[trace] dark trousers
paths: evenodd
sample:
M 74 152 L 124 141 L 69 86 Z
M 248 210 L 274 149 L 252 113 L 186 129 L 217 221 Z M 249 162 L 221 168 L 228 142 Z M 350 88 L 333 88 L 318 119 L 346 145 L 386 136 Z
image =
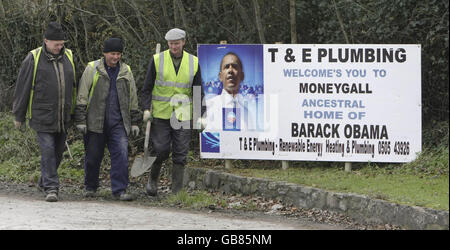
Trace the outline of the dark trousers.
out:
M 86 190 L 96 191 L 99 186 L 99 173 L 102 160 L 103 159 L 105 146 L 107 145 L 110 153 L 111 163 L 110 177 L 111 181 L 111 187 L 113 195 L 118 195 L 126 190 L 129 182 L 128 173 L 128 139 L 125 128 L 122 123 L 120 123 L 111 127 L 105 127 L 104 133 L 96 133 L 88 131 L 88 133 L 84 136 L 85 150 L 86 151 L 84 167 L 85 173 L 85 184 Z
M 41 158 L 41 176 L 39 186 L 46 192 L 55 190 L 58 191 L 59 189 L 59 180 L 57 171 L 62 159 L 63 151 L 64 153 L 66 134 L 64 133 L 53 133 L 37 132 L 37 137 L 40 148 Z
M 168 159 L 172 148 L 172 159 L 174 165 L 185 165 L 187 160 L 191 138 L 191 129 L 183 129 L 185 128 L 176 129 L 172 128 L 169 120 L 154 118 L 152 122 L 151 130 L 150 134 L 152 143 L 152 148 L 151 155 L 157 157 L 155 164 L 161 163 L 167 159 Z

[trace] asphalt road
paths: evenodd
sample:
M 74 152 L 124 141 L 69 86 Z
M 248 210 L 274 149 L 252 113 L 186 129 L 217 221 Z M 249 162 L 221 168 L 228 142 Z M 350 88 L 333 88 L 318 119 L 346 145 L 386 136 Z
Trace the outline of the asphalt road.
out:
M 32 197 L 22 197 L 9 194 L 0 194 L 0 230 L 28 229 L 53 230 L 65 229 L 70 230 L 94 230 L 98 229 L 115 230 L 155 229 L 160 230 L 266 230 L 337 230 L 345 228 L 333 225 L 320 224 L 305 220 L 262 215 L 254 217 L 228 214 L 216 212 L 189 211 L 169 208 L 158 208 L 122 202 L 100 201 L 76 201 L 64 200 L 53 203 L 46 202 L 41 199 L 36 199 Z

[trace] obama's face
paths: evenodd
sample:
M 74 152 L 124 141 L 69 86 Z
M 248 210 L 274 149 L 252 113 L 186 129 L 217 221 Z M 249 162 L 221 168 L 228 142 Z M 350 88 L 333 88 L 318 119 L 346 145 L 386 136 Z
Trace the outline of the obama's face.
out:
M 226 54 L 222 60 L 219 75 L 219 79 L 223 84 L 223 89 L 227 91 L 230 94 L 234 95 L 238 93 L 240 84 L 244 78 L 244 74 L 241 61 L 237 55 L 233 54 Z

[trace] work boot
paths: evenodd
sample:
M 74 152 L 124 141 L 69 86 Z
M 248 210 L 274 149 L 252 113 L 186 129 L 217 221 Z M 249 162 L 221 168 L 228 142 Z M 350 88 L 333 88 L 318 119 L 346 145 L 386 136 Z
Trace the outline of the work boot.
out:
M 84 197 L 87 198 L 92 198 L 96 197 L 96 191 L 90 190 L 86 190 L 84 194 Z
M 184 167 L 184 165 L 179 164 L 175 164 L 173 165 L 172 178 L 172 193 L 176 194 L 177 193 L 183 188 Z
M 162 164 L 163 163 L 154 163 L 151 167 L 149 178 L 146 187 L 146 191 L 149 196 L 155 196 L 157 195 L 158 183 L 158 179 L 159 177 Z
M 132 201 L 134 200 L 134 196 L 128 193 L 125 192 L 127 191 L 124 191 L 119 194 L 115 194 L 113 195 L 115 199 L 117 199 L 121 201 Z
M 57 202 L 58 200 L 58 194 L 56 190 L 52 190 L 48 191 L 48 192 L 46 196 L 45 201 L 50 202 Z

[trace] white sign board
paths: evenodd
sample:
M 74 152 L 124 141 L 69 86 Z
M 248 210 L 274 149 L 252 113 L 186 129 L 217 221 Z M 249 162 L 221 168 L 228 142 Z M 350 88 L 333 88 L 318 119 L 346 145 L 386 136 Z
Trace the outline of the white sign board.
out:
M 206 97 L 207 119 L 207 127 L 201 134 L 201 158 L 280 160 L 329 161 L 360 162 L 408 162 L 414 160 L 421 149 L 421 45 L 339 45 L 305 44 L 266 44 L 264 45 L 198 45 L 198 53 Z

